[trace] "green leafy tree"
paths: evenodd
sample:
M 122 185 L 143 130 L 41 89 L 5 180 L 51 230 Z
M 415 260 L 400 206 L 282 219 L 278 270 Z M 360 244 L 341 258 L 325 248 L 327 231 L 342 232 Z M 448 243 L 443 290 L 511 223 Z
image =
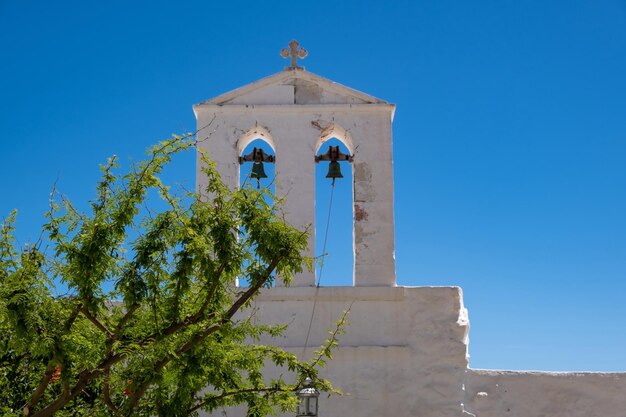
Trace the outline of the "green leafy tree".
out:
M 288 225 L 279 214 L 280 203 L 266 191 L 245 187 L 232 191 L 223 184 L 212 162 L 202 155 L 203 169 L 209 180 L 205 197 L 191 193 L 177 197 L 158 177 L 175 153 L 194 148 L 194 141 L 189 137 L 174 137 L 149 149 L 148 159 L 133 166 L 128 174 L 119 174 L 115 157 L 102 167 L 102 175 L 88 213 L 81 213 L 70 201 L 54 191 L 43 237 L 37 243 L 18 248 L 13 239 L 15 212 L 3 222 L 0 238 L 0 413 L 5 416 L 186 416 L 238 404 L 247 405 L 249 416 L 263 416 L 275 410 L 292 410 L 297 401 L 294 392 L 306 376 L 314 378 L 318 388 L 331 392 L 330 382 L 317 378 L 317 368 L 329 358 L 345 316 L 312 362 L 303 362 L 278 347 L 262 344 L 262 336 L 278 336 L 285 327 L 255 324 L 250 303 L 263 287 L 270 287 L 277 276 L 286 283 L 311 262 L 302 255 L 306 247 L 307 233 Z M 262 374 L 267 363 L 287 368 L 294 380 L 268 379 Z M 152 194 L 160 196 L 161 210 L 146 208 Z M 70 292 L 59 296 L 53 283 L 62 281 Z M 238 277 L 249 281 L 249 287 L 236 287 Z

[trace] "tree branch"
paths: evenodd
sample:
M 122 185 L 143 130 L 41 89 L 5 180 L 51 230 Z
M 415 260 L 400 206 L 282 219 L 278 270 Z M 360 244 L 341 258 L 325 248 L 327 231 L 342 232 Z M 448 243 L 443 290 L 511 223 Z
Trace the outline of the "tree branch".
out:
M 274 259 L 266 269 L 265 277 L 251 287 L 236 300 L 222 319 L 216 324 L 212 325 L 193 337 L 181 346 L 175 351 L 175 355 L 170 355 L 153 363 L 154 375 L 158 375 L 167 364 L 171 362 L 173 358 L 182 355 L 201 343 L 209 336 L 217 331 L 234 316 L 237 312 L 253 295 L 257 293 L 260 289 L 269 279 L 271 274 L 283 258 L 279 257 Z M 137 388 L 134 393 L 129 399 L 127 412 L 130 414 L 154 380 L 154 376 L 142 382 Z
M 319 352 L 315 360 L 311 361 L 311 367 L 314 368 L 318 365 L 324 356 L 328 356 L 324 353 L 328 351 L 334 346 L 336 346 L 339 334 L 343 332 L 342 328 L 346 321 L 348 315 L 351 309 L 354 302 L 354 300 L 349 306 L 343 313 L 339 320 L 335 324 L 335 328 L 331 334 L 331 336 L 323 347 Z
M 134 313 L 140 306 L 138 303 L 134 303 L 134 304 L 130 306 L 130 307 L 118 323 L 115 330 L 114 330 L 112 339 L 117 340 L 123 328 L 127 321 L 131 318 Z
M 48 363 L 48 364 L 40 382 L 33 393 L 30 399 L 23 409 L 24 415 L 28 416 L 32 410 L 36 405 L 48 386 L 53 374 L 55 370 L 55 366 L 52 358 Z
M 103 371 L 102 369 L 97 369 L 92 372 L 85 370 L 80 373 L 78 380 L 74 387 L 67 392 L 58 397 L 51 403 L 43 409 L 36 412 L 32 417 L 49 417 L 64 407 L 67 403 L 78 395 L 94 377 L 102 375 Z
M 86 318 L 90 321 L 100 330 L 110 339 L 114 338 L 113 337 L 113 333 L 93 315 L 89 312 L 88 308 L 84 305 L 83 306 L 81 310 L 81 311 Z
M 109 369 L 104 370 L 103 393 L 104 402 L 107 406 L 112 412 L 114 416 L 120 415 L 119 410 L 114 404 L 111 399 L 110 394 L 110 374 Z
M 31 411 L 38 403 L 45 391 L 49 383 L 55 368 L 56 348 L 55 353 L 48 363 L 41 380 L 24 409 L 25 415 L 29 415 Z M 82 303 L 78 303 L 62 327 L 66 333 L 70 330 L 82 307 Z M 58 340 L 55 344 L 58 344 Z
M 275 387 L 271 387 L 251 388 L 225 392 L 219 395 L 212 395 L 204 400 L 195 405 L 188 410 L 187 414 L 190 414 L 200 409 L 207 404 L 210 400 L 217 400 L 231 396 L 244 393 L 265 393 L 288 392 L 293 392 L 293 388 L 286 389 L 282 387 L 277 386 Z

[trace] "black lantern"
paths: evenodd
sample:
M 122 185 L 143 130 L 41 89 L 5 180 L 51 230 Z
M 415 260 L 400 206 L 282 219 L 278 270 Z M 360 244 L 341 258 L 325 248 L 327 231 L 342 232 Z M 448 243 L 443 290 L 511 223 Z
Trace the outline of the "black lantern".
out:
M 320 392 L 313 387 L 313 383 L 312 379 L 307 377 L 303 382 L 303 388 L 297 392 L 297 396 L 299 400 L 296 417 L 317 417 L 318 413 L 318 399 Z

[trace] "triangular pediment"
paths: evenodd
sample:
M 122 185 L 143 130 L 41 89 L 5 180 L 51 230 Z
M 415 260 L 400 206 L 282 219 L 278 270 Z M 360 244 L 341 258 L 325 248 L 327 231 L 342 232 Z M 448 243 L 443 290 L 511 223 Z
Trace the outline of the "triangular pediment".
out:
M 232 105 L 305 105 L 334 104 L 388 104 L 385 101 L 350 88 L 304 70 L 286 70 L 244 86 L 201 103 L 199 105 L 217 105 L 221 106 Z

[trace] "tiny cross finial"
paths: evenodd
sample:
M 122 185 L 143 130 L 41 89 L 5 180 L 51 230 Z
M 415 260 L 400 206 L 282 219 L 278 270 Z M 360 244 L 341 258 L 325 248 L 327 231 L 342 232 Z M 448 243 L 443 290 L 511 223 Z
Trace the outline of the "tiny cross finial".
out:
M 304 59 L 308 54 L 306 49 L 300 47 L 300 44 L 294 39 L 288 44 L 289 48 L 283 48 L 279 54 L 284 58 L 291 57 L 291 65 L 284 68 L 286 70 L 293 70 L 297 69 L 304 70 L 304 67 L 297 66 L 297 58 Z

